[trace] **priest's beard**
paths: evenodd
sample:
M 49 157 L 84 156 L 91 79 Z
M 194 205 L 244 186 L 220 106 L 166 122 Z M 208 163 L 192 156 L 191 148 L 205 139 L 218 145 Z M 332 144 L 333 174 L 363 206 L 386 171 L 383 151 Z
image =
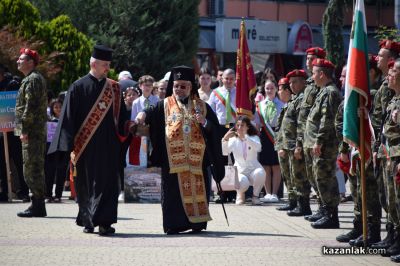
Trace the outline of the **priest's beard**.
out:
M 180 101 L 184 101 L 188 98 L 190 97 L 188 96 L 184 95 L 186 96 L 181 96 L 175 95 L 176 100 Z

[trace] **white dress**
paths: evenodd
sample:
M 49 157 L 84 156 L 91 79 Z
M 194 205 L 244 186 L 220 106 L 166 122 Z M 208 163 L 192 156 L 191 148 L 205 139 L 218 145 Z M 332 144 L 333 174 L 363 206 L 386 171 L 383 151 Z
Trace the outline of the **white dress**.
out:
M 259 194 L 265 182 L 266 176 L 265 170 L 260 163 L 257 158 L 258 152 L 262 151 L 261 150 L 261 143 L 259 138 L 257 135 L 251 136 L 246 135 L 243 141 L 236 137 L 232 137 L 227 141 L 222 140 L 222 149 L 223 155 L 227 155 L 232 152 L 235 160 L 235 165 L 238 169 L 240 188 L 236 191 L 239 193 L 244 193 L 248 188 L 251 184 L 253 187 L 253 195 L 258 197 Z

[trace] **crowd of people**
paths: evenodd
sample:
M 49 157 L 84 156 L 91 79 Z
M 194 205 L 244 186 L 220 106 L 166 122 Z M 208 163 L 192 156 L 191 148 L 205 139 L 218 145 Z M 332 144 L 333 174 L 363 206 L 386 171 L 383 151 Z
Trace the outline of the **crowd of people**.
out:
M 76 190 L 79 209 L 77 224 L 84 227 L 84 232 L 92 233 L 97 225 L 101 235 L 113 234 L 115 230 L 111 225 L 117 222 L 117 199 L 123 195 L 125 158 L 128 147 L 137 142 L 138 134 L 145 127 L 150 140 L 149 165 L 161 167 L 163 224 L 165 233 L 172 235 L 189 229 L 196 233 L 205 229 L 210 218 L 208 207 L 212 177 L 219 183 L 224 177 L 224 168 L 230 156 L 238 170 L 238 187 L 236 191 L 220 193 L 217 202 L 233 201 L 238 205 L 244 205 L 248 195 L 253 205 L 280 201 L 278 193 L 282 178 L 288 193 L 288 203 L 280 206 L 276 210 L 287 211 L 287 216 L 304 216 L 314 229 L 340 228 L 338 210 L 340 196 L 337 175 L 338 166 L 349 182 L 354 203 L 353 229 L 337 237 L 338 242 L 347 242 L 353 246 L 363 246 L 365 241 L 369 246 L 386 249 L 385 256 L 392 256 L 392 260 L 400 262 L 400 199 L 398 191 L 400 184 L 399 143 L 400 135 L 398 95 L 400 91 L 400 42 L 381 40 L 379 54 L 369 56 L 369 76 L 373 101 L 371 110 L 359 109 L 370 114 L 375 136 L 372 146 L 373 162 L 366 167 L 367 193 L 368 239 L 362 237 L 360 166 L 357 151 L 343 140 L 343 101 L 346 66 L 342 69 L 340 78 L 336 78 L 337 69 L 326 57 L 326 52 L 320 47 L 309 48 L 306 52 L 306 69 L 293 69 L 281 78 L 270 67 L 265 70 L 258 85 L 257 93 L 253 95 L 253 116 L 236 115 L 236 75 L 233 69 L 220 70 L 215 78 L 207 68 L 202 68 L 197 78 L 192 68 L 181 66 L 172 68 L 159 82 L 149 75 L 144 75 L 136 82 L 128 71 L 121 71 L 117 82 L 107 78 L 113 51 L 105 46 L 95 46 L 90 62 L 90 73 L 73 83 L 67 93 L 55 99 L 48 97 L 44 79 L 35 69 L 39 57 L 34 50 L 22 49 L 17 68 L 26 76 L 20 85 L 6 73 L 6 67 L 0 66 L 1 90 L 19 90 L 16 109 L 16 130 L 10 145 L 21 145 L 12 156 L 20 186 L 16 196 L 29 202 L 28 187 L 32 194 L 32 206 L 17 215 L 23 217 L 46 216 L 45 202 L 60 202 L 65 182 L 71 179 Z M 387 237 L 381 241 L 381 224 L 382 208 L 387 214 Z M 47 150 L 45 143 L 46 133 L 43 129 L 46 122 L 57 124 L 55 132 L 47 136 Z M 313 214 L 310 207 L 310 195 L 313 190 L 316 195 L 319 209 Z M 0 200 L 6 200 L 7 190 L 2 172 Z M 55 184 L 55 195 L 52 191 Z

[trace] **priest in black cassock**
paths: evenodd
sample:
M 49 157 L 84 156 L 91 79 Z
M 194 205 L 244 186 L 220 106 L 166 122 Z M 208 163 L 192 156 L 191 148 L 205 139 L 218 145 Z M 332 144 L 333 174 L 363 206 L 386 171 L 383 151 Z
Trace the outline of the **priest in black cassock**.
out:
M 185 66 L 172 68 L 170 79 L 168 84 L 166 98 L 154 107 L 138 114 L 136 124 L 148 124 L 150 129 L 150 137 L 153 148 L 151 159 L 152 163 L 162 168 L 161 195 L 164 233 L 175 234 L 189 230 L 196 234 L 207 227 L 207 222 L 211 220 L 208 205 L 210 190 L 207 178 L 207 167 L 213 165 L 213 177 L 218 182 L 224 177 L 224 166 L 221 148 L 221 139 L 214 133 L 218 131 L 218 119 L 208 104 L 198 98 L 194 84 L 195 77 L 193 69 Z
M 116 231 L 111 225 L 117 222 L 117 210 L 119 190 L 119 174 L 121 139 L 121 134 L 124 122 L 129 119 L 120 92 L 120 88 L 116 82 L 107 78 L 112 57 L 112 50 L 102 45 L 96 45 L 90 59 L 90 73 L 76 81 L 70 86 L 63 105 L 62 112 L 54 138 L 49 149 L 49 154 L 54 154 L 61 162 L 63 156 L 70 156 L 76 175 L 75 182 L 79 211 L 76 221 L 77 225 L 84 227 L 84 233 L 93 233 L 95 227 L 99 225 L 99 235 L 106 235 L 112 234 Z

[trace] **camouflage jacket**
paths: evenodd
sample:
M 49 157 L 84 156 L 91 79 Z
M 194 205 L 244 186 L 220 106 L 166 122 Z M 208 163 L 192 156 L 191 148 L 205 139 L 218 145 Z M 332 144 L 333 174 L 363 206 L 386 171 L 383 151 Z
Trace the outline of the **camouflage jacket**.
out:
M 400 156 L 400 123 L 394 122 L 391 116 L 393 111 L 397 110 L 400 111 L 400 95 L 393 97 L 389 103 L 386 110 L 386 115 L 384 120 L 383 129 L 383 134 L 386 139 L 386 143 L 384 143 L 386 148 L 386 153 L 391 157 L 396 157 Z
M 298 124 L 297 130 L 297 134 L 296 147 L 302 147 L 303 145 L 304 134 L 307 118 L 312 107 L 314 103 L 316 97 L 319 91 L 319 89 L 311 78 L 310 78 L 308 79 L 307 80 L 307 85 L 304 91 L 302 101 L 300 105 L 297 124 Z
M 297 95 L 292 95 L 292 101 L 288 102 L 287 109 L 283 118 L 281 126 L 282 135 L 282 139 L 283 148 L 289 150 L 293 150 L 296 148 L 297 130 L 298 125 L 297 121 L 299 113 L 301 103 L 303 99 L 303 91 Z
M 15 135 L 19 136 L 22 134 L 29 134 L 33 132 L 40 134 L 45 134 L 46 131 L 45 126 L 47 119 L 47 115 L 46 111 L 47 107 L 47 92 L 45 80 L 41 74 L 35 70 L 34 70 L 23 79 L 17 95 L 15 112 L 16 122 L 16 127 L 14 131 Z
M 281 127 L 283 119 L 284 116 L 287 110 L 289 104 L 291 100 L 289 102 L 285 104 L 281 111 L 277 121 L 277 127 L 275 127 L 275 139 L 274 149 L 277 151 L 283 149 L 283 139 Z
M 377 152 L 381 143 L 381 132 L 383 120 L 385 117 L 385 112 L 389 102 L 393 98 L 394 94 L 393 90 L 389 89 L 387 79 L 385 79 L 379 89 L 376 93 L 374 99 L 373 106 L 373 110 L 371 116 L 371 123 L 373 127 L 375 136 L 375 142 L 373 146 L 373 152 Z
M 338 108 L 338 109 L 337 113 L 335 117 L 335 125 L 336 135 L 339 142 L 339 152 L 342 153 L 348 153 L 350 150 L 349 144 L 343 141 L 343 121 L 344 105 L 344 101 L 343 99 Z
M 338 108 L 342 99 L 341 95 L 334 83 L 330 83 L 323 87 L 315 100 L 314 104 L 311 109 L 307 119 L 306 126 L 304 133 L 304 141 L 303 146 L 306 148 L 312 148 L 314 144 L 323 145 L 333 145 L 337 146 L 338 143 L 334 126 L 335 118 Z

